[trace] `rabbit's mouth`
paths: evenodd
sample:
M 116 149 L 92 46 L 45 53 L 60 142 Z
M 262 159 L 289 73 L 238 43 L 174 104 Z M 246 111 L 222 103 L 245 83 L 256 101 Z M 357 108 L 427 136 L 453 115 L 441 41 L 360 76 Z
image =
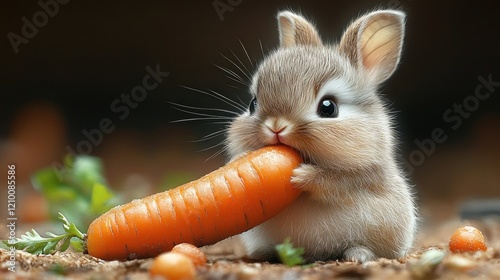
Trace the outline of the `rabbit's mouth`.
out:
M 294 150 L 301 156 L 302 160 L 303 163 L 308 164 L 317 165 L 316 161 L 314 159 L 310 154 L 295 147 L 282 142 L 279 142 L 275 144 L 267 145 L 268 146 L 286 146 L 293 149 Z

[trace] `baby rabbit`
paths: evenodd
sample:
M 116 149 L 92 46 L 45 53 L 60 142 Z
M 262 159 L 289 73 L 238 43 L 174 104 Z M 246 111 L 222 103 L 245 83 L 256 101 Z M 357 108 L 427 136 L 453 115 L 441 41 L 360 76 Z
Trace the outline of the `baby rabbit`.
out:
M 242 234 L 241 238 L 250 258 L 258 260 L 276 260 L 275 246 L 290 237 L 295 246 L 304 248 L 307 261 L 335 259 L 363 262 L 374 260 L 379 257 L 392 258 L 403 257 L 411 248 L 416 228 L 416 210 L 410 189 L 395 159 L 395 143 L 388 111 L 377 92 L 379 85 L 388 79 L 395 70 L 400 59 L 404 34 L 405 16 L 402 12 L 391 10 L 379 10 L 365 15 L 353 22 L 337 45 L 324 45 L 313 25 L 301 16 L 288 11 L 278 13 L 280 47 L 271 53 L 260 65 L 254 76 L 250 90 L 253 98 L 247 111 L 235 118 L 228 130 L 228 150 L 233 160 L 246 152 L 270 145 L 287 145 L 299 151 L 304 160 L 303 164 L 294 170 L 292 183 L 304 192 L 288 208 L 270 220 Z

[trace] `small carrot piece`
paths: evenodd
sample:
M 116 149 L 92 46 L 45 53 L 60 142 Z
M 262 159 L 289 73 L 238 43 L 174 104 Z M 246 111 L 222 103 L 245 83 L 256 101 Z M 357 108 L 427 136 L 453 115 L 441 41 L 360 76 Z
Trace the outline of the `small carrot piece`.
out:
M 456 230 L 453 234 L 450 239 L 449 245 L 450 251 L 455 253 L 464 252 L 473 252 L 481 250 L 486 252 L 487 248 L 485 242 L 484 237 L 480 230 L 474 227 L 470 226 L 465 226 Z
M 189 257 L 184 255 L 180 253 L 171 252 L 167 252 L 159 255 L 154 259 L 152 264 L 149 270 L 150 275 L 156 280 L 155 276 L 160 276 L 167 280 L 188 280 L 195 279 L 196 274 L 196 270 L 194 265 L 192 261 Z
M 204 252 L 199 248 L 191 244 L 187 243 L 182 243 L 172 247 L 174 248 L 170 251 L 172 252 L 179 253 L 184 255 L 190 258 L 193 262 L 195 266 L 205 266 L 207 262 L 206 256 Z
M 291 148 L 284 146 L 269 146 L 252 152 L 197 180 L 167 191 L 149 196 L 114 208 L 92 222 L 87 233 L 86 247 L 90 255 L 106 260 L 121 259 L 119 260 L 153 257 L 163 252 L 170 251 L 176 244 L 189 243 L 198 247 L 215 243 L 230 236 L 241 233 L 273 217 L 285 208 L 300 194 L 300 190 L 293 187 L 290 181 L 293 171 L 301 162 L 300 156 Z

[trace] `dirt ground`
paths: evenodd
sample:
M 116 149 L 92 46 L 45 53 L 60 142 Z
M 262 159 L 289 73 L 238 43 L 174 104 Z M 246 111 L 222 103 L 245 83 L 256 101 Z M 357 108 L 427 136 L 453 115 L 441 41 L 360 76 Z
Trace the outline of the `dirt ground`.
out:
M 287 267 L 281 264 L 259 263 L 247 261 L 240 257 L 242 252 L 236 240 L 228 240 L 215 246 L 205 248 L 209 262 L 206 268 L 198 269 L 198 279 L 341 279 L 500 279 L 500 217 L 491 217 L 480 220 L 470 221 L 461 221 L 453 219 L 433 224 L 423 224 L 413 251 L 404 259 L 395 260 L 381 259 L 363 264 L 339 261 L 319 262 L 305 266 Z M 149 279 L 148 269 L 153 259 L 137 260 L 124 262 L 114 261 L 106 262 L 87 255 L 70 252 L 36 256 L 23 252 L 18 252 L 16 258 L 16 273 L 8 271 L 8 252 L 0 249 L 0 279 L 145 279 Z M 447 244 L 452 233 L 461 225 L 473 225 L 482 231 L 487 241 L 488 250 L 484 252 L 453 254 L 449 252 Z M 433 264 L 428 251 L 440 250 L 446 253 L 445 258 Z

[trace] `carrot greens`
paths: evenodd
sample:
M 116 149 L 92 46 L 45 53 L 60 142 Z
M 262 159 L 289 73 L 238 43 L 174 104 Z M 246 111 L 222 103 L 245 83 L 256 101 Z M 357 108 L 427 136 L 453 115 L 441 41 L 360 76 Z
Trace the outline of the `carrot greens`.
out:
M 34 254 L 54 254 L 57 250 L 61 252 L 67 250 L 70 246 L 77 251 L 83 251 L 83 242 L 85 235 L 76 227 L 74 223 L 70 223 L 63 214 L 59 213 L 59 219 L 62 223 L 65 233 L 58 235 L 51 232 L 45 232 L 50 237 L 43 237 L 35 230 L 28 231 L 14 242 L 10 241 L 1 241 L 7 246 L 12 246 L 18 250 L 22 250 Z M 78 240 L 72 240 L 76 238 Z
M 62 166 L 54 166 L 38 171 L 32 178 L 33 187 L 42 194 L 48 203 L 50 216 L 55 220 L 59 220 L 58 212 L 63 212 L 75 225 L 81 228 L 87 228 L 92 221 L 116 205 L 122 202 L 111 190 L 107 185 L 104 175 L 101 161 L 98 157 L 84 156 L 67 156 Z
M 88 228 L 89 224 L 96 218 L 121 202 L 107 185 L 103 172 L 102 163 L 99 158 L 88 156 L 67 156 L 62 165 L 57 165 L 38 171 L 32 178 L 33 187 L 42 194 L 48 203 L 50 216 L 54 220 L 62 223 L 64 233 L 58 234 L 47 232 L 47 237 L 43 237 L 34 229 L 25 233 L 18 238 L 1 241 L 5 246 L 35 254 L 51 254 L 57 251 L 66 251 L 70 246 L 76 251 L 85 251 L 83 239 L 86 235 L 77 228 Z

